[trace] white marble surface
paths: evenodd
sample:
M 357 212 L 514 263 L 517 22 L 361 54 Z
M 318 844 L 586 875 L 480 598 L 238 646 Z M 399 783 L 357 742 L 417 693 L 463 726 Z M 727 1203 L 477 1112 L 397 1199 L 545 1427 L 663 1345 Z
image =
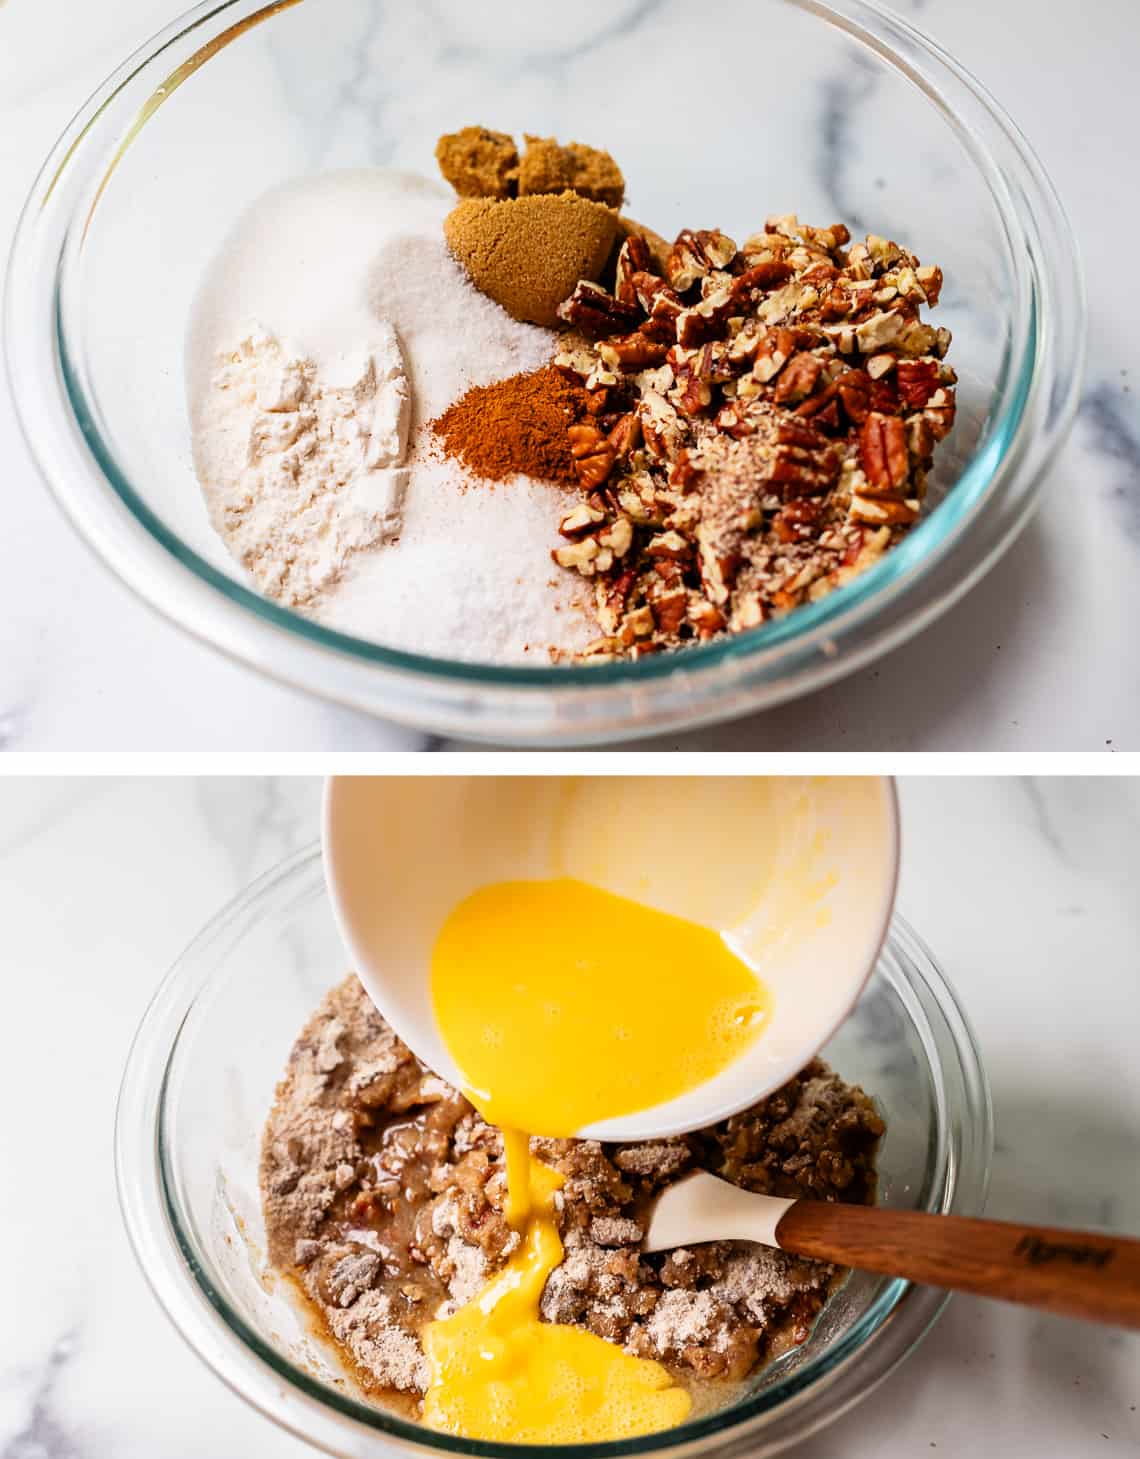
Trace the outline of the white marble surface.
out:
M 1116 749 L 1140 746 L 1140 691 L 1131 596 L 1140 554 L 1140 427 L 1135 340 L 1140 321 L 1135 291 L 1123 287 L 1122 260 L 1137 224 L 1132 107 L 1137 14 L 1131 0 L 1099 0 L 1076 32 L 1070 10 L 1021 0 L 899 0 L 899 4 L 994 89 L 1037 146 L 1070 208 L 1087 263 L 1091 301 L 1091 365 L 1076 433 L 1051 474 L 1043 508 L 1001 568 L 922 638 L 838 685 L 767 715 L 675 741 L 692 748 L 909 749 Z M 43 490 L 16 430 L 6 392 L 0 391 L 0 447 L 6 503 L 0 534 L 0 747 L 11 749 L 422 748 L 430 741 L 262 680 L 179 633 L 137 604 L 78 543 Z M 85 95 L 128 50 L 181 8 L 181 0 L 116 0 L 115 6 L 75 5 L 69 0 L 9 0 L 0 7 L 0 250 L 5 244 L 40 159 Z M 663 54 L 684 43 L 690 10 L 669 0 L 583 0 L 583 44 L 550 62 L 552 86 L 589 86 L 597 78 L 589 38 L 637 29 Z M 469 9 L 456 0 L 441 0 L 417 13 L 416 23 L 444 66 L 463 51 L 469 26 L 494 0 Z M 854 123 L 858 89 L 835 77 L 811 102 L 831 120 L 832 142 Z M 362 0 L 362 16 L 380 18 L 382 6 Z M 367 66 L 344 84 L 364 88 Z M 688 114 L 700 117 L 699 90 L 694 91 Z M 541 50 L 540 24 L 526 46 Z M 830 173 L 825 155 L 818 167 L 824 186 Z
M 231 1395 L 180 1342 L 147 1291 L 126 1244 L 113 1191 L 111 1143 L 115 1093 L 132 1031 L 161 974 L 201 925 L 247 881 L 314 837 L 319 785 L 307 780 L 6 780 L 0 781 L 0 925 L 4 930 L 5 1039 L 0 1069 L 0 1245 L 5 1261 L 0 1347 L 0 1454 L 6 1459 L 188 1459 L 203 1454 L 261 1459 L 309 1452 Z M 974 1021 L 994 1090 L 997 1136 L 990 1214 L 1049 1222 L 1103 1224 L 1140 1234 L 1140 916 L 1134 890 L 1140 827 L 1140 782 L 1116 780 L 915 780 L 903 784 L 904 858 L 901 907 L 933 948 Z M 829 1431 L 796 1452 L 799 1459 L 915 1459 L 919 1454 L 1000 1454 L 1009 1459 L 1129 1455 L 1140 1447 L 1140 1338 L 959 1297 L 916 1355 L 858 1410 L 851 1427 Z

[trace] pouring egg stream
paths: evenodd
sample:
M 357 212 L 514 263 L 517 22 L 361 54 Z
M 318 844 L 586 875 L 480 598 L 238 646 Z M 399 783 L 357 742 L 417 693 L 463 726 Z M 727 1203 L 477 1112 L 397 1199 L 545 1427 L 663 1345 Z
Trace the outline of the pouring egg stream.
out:
M 601 1337 L 539 1320 L 539 1303 L 547 1278 L 564 1257 L 555 1215 L 560 1176 L 530 1156 L 528 1131 L 568 1138 L 593 1123 L 665 1102 L 717 1075 L 762 1033 L 770 996 L 757 976 L 716 931 L 565 876 L 548 880 L 500 882 L 479 888 L 451 911 L 436 941 L 431 964 L 432 1001 L 440 1031 L 467 1083 L 464 1091 L 486 1120 L 502 1128 L 508 1178 L 507 1218 L 523 1239 L 505 1269 L 471 1304 L 426 1328 L 425 1348 L 432 1373 L 423 1416 L 434 1427 L 469 1437 L 539 1443 L 588 1442 L 632 1437 L 675 1425 L 685 1419 L 692 1401 L 660 1364 L 631 1356 Z
M 564 1258 L 558 1222 L 562 1176 L 531 1154 L 530 1136 L 631 1140 L 699 1128 L 747 1105 L 787 1080 L 819 1049 L 852 1004 L 873 962 L 890 913 L 897 853 L 893 794 L 888 783 L 863 778 L 460 778 L 334 780 L 326 805 L 326 851 L 338 914 L 367 989 L 411 1047 L 461 1088 L 483 1117 L 502 1131 L 507 1175 L 506 1217 L 519 1239 L 504 1268 L 466 1305 L 421 1332 L 430 1372 L 422 1419 L 437 1430 L 472 1439 L 553 1444 L 623 1440 L 683 1423 L 693 1400 L 665 1368 L 577 1327 L 539 1320 L 546 1280 Z

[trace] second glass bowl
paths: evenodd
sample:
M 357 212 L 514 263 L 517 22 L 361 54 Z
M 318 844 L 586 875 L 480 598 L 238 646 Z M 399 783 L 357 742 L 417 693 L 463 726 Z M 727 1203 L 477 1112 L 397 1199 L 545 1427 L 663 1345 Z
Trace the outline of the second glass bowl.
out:
M 326 990 L 343 976 L 344 956 L 324 887 L 319 851 L 311 849 L 257 881 L 203 930 L 165 979 L 135 1038 L 122 1088 L 115 1132 L 119 1195 L 135 1253 L 158 1299 L 186 1340 L 225 1382 L 262 1412 L 330 1454 L 352 1459 L 398 1446 L 424 1456 L 448 1451 L 504 1459 L 550 1459 L 550 1451 L 456 1439 L 398 1418 L 363 1399 L 328 1347 L 316 1340 L 285 1286 L 266 1272 L 257 1172 L 261 1132 L 293 1041 Z M 822 1053 L 846 1079 L 862 1084 L 876 1100 L 888 1126 L 879 1158 L 881 1204 L 890 1207 L 978 1215 L 983 1205 L 992 1150 L 992 1123 L 987 1085 L 971 1030 L 925 946 L 897 918 L 863 997 Z M 558 1449 L 559 1459 L 608 1459 L 644 1453 L 770 1456 L 832 1420 L 869 1392 L 917 1343 L 945 1305 L 944 1293 L 856 1272 L 827 1304 L 807 1343 L 758 1374 L 746 1395 L 733 1406 L 671 1430 L 635 1441 Z

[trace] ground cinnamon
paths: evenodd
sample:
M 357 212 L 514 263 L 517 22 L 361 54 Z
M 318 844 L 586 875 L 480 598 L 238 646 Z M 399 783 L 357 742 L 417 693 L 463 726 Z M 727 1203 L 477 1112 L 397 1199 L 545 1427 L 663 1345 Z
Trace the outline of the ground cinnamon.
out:
M 472 388 L 430 424 L 449 457 L 461 459 L 471 472 L 488 481 L 498 481 L 519 474 L 569 485 L 579 485 L 567 432 L 569 425 L 586 414 L 589 398 L 585 390 L 553 366 L 547 366 L 530 373 L 513 376 L 488 386 Z

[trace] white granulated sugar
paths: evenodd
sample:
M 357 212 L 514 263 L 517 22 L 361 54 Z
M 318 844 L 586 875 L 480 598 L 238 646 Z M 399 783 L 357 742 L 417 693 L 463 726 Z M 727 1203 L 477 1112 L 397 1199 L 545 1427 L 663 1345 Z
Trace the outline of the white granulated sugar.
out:
M 575 498 L 563 488 L 522 478 L 493 486 L 472 480 L 441 455 L 425 425 L 469 388 L 541 366 L 554 351 L 550 333 L 515 321 L 472 286 L 446 249 L 441 224 L 455 199 L 422 177 L 365 169 L 311 177 L 274 190 L 249 209 L 208 271 L 198 297 L 188 343 L 187 372 L 196 461 L 215 525 L 261 588 L 331 627 L 396 648 L 469 661 L 544 661 L 548 647 L 580 648 L 593 634 L 582 610 L 588 589 L 551 563 L 558 522 Z M 403 468 L 371 444 L 389 438 L 400 423 L 381 348 L 387 322 L 394 332 L 410 388 L 410 436 Z M 314 396 L 327 402 L 330 446 L 343 438 L 351 447 L 348 463 L 313 462 L 288 439 L 294 424 L 273 423 L 310 408 L 321 418 Z M 373 359 L 374 398 L 357 399 L 371 387 L 351 362 Z M 228 367 L 235 376 L 224 389 L 218 381 Z M 358 407 L 345 412 L 345 390 Z

